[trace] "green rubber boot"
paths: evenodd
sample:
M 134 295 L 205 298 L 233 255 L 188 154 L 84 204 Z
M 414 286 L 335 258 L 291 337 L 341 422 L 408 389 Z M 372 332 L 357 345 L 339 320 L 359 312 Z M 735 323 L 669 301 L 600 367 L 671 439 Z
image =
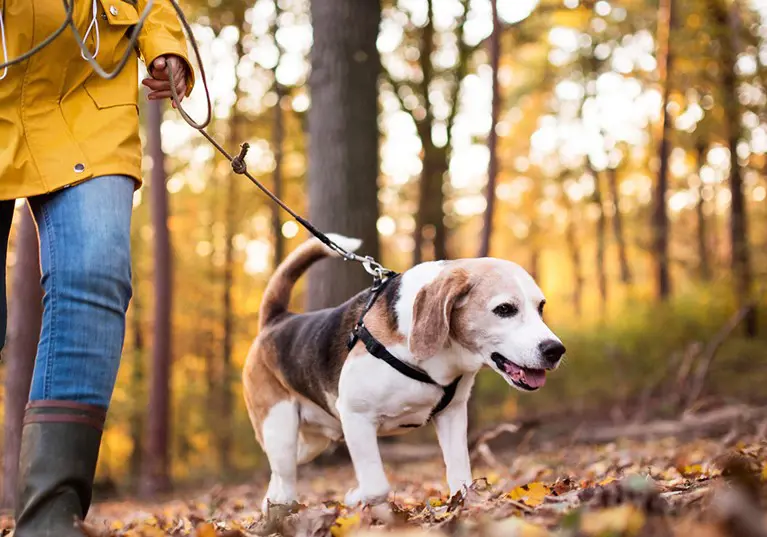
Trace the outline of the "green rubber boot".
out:
M 16 506 L 16 528 L 13 537 L 82 537 L 83 533 L 76 527 L 75 522 L 85 518 L 91 503 L 93 483 L 106 411 L 103 407 L 65 401 L 47 401 L 31 401 L 26 408 L 22 433 Z

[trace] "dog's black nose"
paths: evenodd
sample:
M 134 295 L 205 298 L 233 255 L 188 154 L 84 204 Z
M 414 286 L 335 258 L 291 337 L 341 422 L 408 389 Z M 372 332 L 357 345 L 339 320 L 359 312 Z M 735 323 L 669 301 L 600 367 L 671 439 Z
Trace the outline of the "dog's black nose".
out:
M 545 361 L 554 366 L 561 358 L 564 354 L 566 350 L 563 344 L 556 340 L 551 339 L 543 341 L 539 345 L 539 350 Z

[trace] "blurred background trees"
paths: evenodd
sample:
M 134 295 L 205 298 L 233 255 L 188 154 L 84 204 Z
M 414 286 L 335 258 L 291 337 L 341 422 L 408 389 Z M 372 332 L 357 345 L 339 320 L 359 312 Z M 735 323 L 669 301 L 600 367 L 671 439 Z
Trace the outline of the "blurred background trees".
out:
M 474 396 L 473 426 L 548 412 L 583 411 L 622 401 L 645 400 L 682 366 L 704 380 L 703 396 L 760 399 L 767 376 L 764 321 L 755 312 L 763 307 L 767 257 L 767 68 L 767 6 L 743 0 L 638 1 L 586 0 L 336 0 L 185 1 L 210 79 L 215 116 L 210 131 L 232 151 L 247 140 L 249 170 L 322 230 L 363 238 L 362 250 L 398 271 L 425 260 L 492 254 L 525 265 L 548 295 L 547 318 L 568 346 L 568 359 L 540 394 L 520 396 L 492 373 L 481 373 Z M 242 404 L 239 368 L 256 333 L 261 292 L 275 265 L 308 235 L 239 176 L 168 107 L 162 110 L 142 104 L 147 186 L 135 195 L 133 239 L 135 289 L 120 376 L 104 439 L 98 479 L 128 489 L 143 482 L 148 491 L 166 490 L 171 484 L 239 476 L 264 464 Z M 9 263 L 11 323 L 4 363 L 5 491 L 14 485 L 11 470 L 34 350 L 39 297 L 28 217 L 18 217 Z M 354 264 L 326 260 L 298 285 L 293 301 L 296 311 L 339 303 L 370 283 L 367 274 Z M 202 115 L 204 93 L 195 91 L 187 107 L 194 116 Z M 716 354 L 696 351 L 708 345 Z

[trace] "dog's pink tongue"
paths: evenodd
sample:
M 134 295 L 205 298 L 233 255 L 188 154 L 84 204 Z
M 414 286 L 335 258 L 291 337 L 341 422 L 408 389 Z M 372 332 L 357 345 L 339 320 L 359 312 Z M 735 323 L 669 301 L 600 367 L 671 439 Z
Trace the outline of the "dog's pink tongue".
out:
M 532 388 L 538 388 L 544 385 L 546 380 L 545 371 L 541 369 L 534 369 L 522 368 L 510 362 L 506 366 L 506 371 L 515 381 L 522 382 Z
M 524 382 L 529 386 L 533 388 L 538 388 L 544 385 L 546 380 L 546 375 L 544 370 L 540 369 L 524 369 Z

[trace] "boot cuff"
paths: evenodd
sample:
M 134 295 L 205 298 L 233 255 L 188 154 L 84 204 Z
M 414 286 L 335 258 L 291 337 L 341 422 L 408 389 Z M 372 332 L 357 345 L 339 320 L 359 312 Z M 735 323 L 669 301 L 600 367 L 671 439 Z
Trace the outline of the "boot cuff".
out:
M 79 423 L 89 425 L 100 431 L 103 430 L 106 414 L 106 409 L 100 406 L 61 400 L 39 400 L 29 402 L 26 407 L 24 418 L 24 424 L 37 423 Z

